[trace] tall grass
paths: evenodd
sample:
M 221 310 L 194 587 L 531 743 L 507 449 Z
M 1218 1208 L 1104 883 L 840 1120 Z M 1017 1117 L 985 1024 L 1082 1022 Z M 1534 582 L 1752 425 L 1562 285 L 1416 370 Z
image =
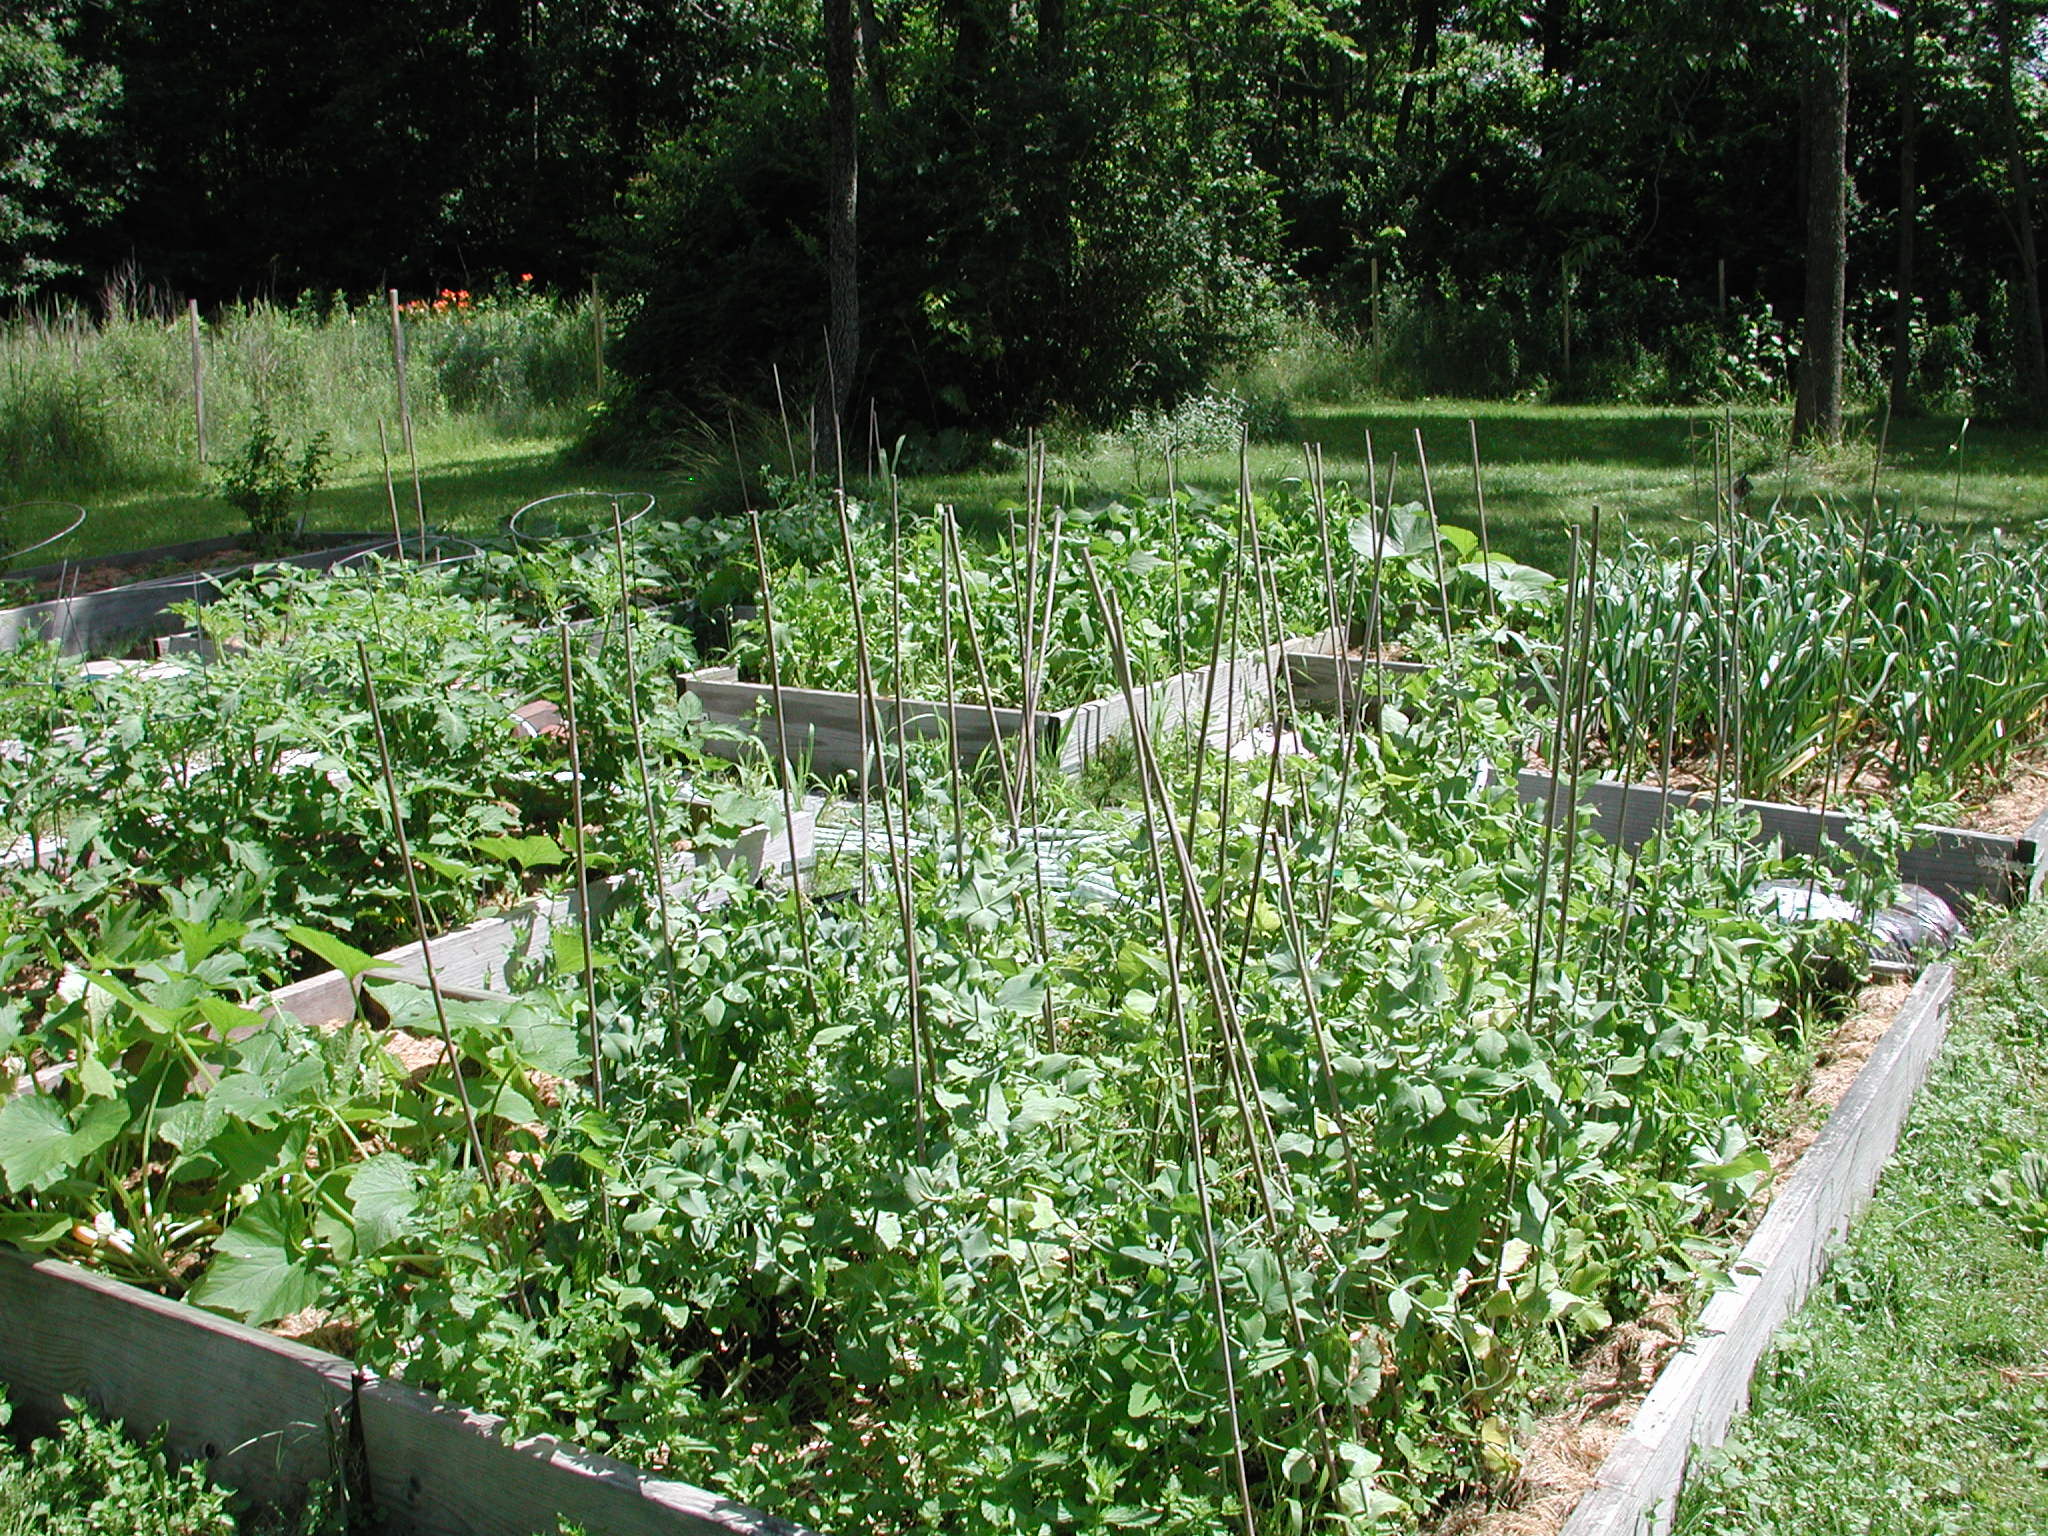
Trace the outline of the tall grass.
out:
M 117 302 L 100 321 L 74 312 L 25 316 L 0 325 L 0 503 L 59 493 L 74 498 L 203 483 L 194 411 L 190 331 L 186 317 Z M 302 301 L 288 307 L 257 301 L 219 311 L 201 327 L 208 440 L 215 457 L 242 439 L 259 407 L 293 439 L 326 431 L 339 459 L 376 459 L 379 417 L 392 421 L 397 412 L 389 311 L 382 304 Z M 430 300 L 405 316 L 411 409 L 417 430 L 430 436 L 563 436 L 577 426 L 593 395 L 592 332 L 586 301 L 559 302 L 519 292 L 437 310 Z

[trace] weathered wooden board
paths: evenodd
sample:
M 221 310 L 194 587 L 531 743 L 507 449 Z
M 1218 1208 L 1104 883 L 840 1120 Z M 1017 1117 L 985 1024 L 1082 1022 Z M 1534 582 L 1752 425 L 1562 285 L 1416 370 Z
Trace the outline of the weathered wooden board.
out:
M 1899 858 L 1900 878 L 1926 887 L 1961 909 L 1980 898 L 2007 904 L 2016 896 L 2024 870 L 2020 839 L 1956 828 L 1919 828 L 1918 841 Z M 1634 785 L 1606 779 L 1581 778 L 1576 801 L 1602 835 L 1631 849 L 1653 836 L 1673 808 L 1709 809 L 1716 803 L 1712 794 L 1664 792 L 1656 785 Z M 1788 852 L 1812 855 L 1825 841 L 1851 848 L 1858 846 L 1850 815 L 1764 801 L 1737 800 L 1726 803 L 1760 819 L 1762 841 L 1781 840 Z M 1554 777 L 1545 771 L 1531 769 L 1518 774 L 1517 794 L 1524 803 L 1542 805 L 1550 800 Z M 1558 814 L 1564 814 L 1567 784 L 1558 784 Z
M 417 942 L 383 952 L 368 980 L 428 985 L 427 960 L 431 958 L 435 982 L 445 995 L 459 999 L 509 1001 L 521 990 L 520 975 L 546 961 L 554 928 L 581 921 L 581 903 L 573 892 L 562 897 L 528 901 L 430 939 L 424 948 Z M 788 871 L 793 859 L 800 868 L 815 862 L 817 821 L 812 813 L 799 810 L 790 828 L 772 831 L 765 824 L 748 830 L 731 846 L 701 853 L 699 863 Z M 356 1013 L 355 993 L 343 972 L 329 970 L 272 992 L 270 1005 L 318 1028 L 345 1024 Z M 616 880 L 592 882 L 594 913 L 601 923 L 621 883 Z
M 1274 677 L 1275 660 L 1287 647 L 1193 669 L 1138 689 L 1137 701 L 1156 732 L 1199 727 L 1206 714 L 1214 744 L 1223 745 L 1269 713 L 1269 693 L 1287 683 Z M 781 692 L 791 757 L 821 775 L 859 772 L 865 738 L 859 694 L 785 687 Z M 883 733 L 892 744 L 898 737 L 898 709 L 902 711 L 901 736 L 910 740 L 952 738 L 964 760 L 974 760 L 1000 740 L 1010 751 L 1024 727 L 1023 710 L 978 704 L 884 698 L 878 700 Z M 1120 691 L 1071 708 L 1039 711 L 1032 716 L 1033 733 L 1064 773 L 1074 774 L 1106 746 L 1129 736 L 1130 711 Z M 773 690 L 766 685 L 741 681 L 731 666 L 701 670 L 684 678 L 685 691 L 698 698 L 708 719 L 736 729 L 773 751 L 779 738 L 772 715 Z M 734 757 L 749 749 L 741 739 L 713 748 Z M 1313 646 L 1325 636 L 1287 644 Z
M 347 1360 L 282 1340 L 83 1269 L 0 1249 L 0 1379 L 24 1429 L 46 1433 L 65 1413 L 69 1395 L 142 1435 L 160 1428 L 173 1455 L 201 1462 L 210 1476 L 265 1502 L 291 1509 L 303 1501 L 309 1482 L 333 1478 L 354 1414 L 373 1517 L 380 1525 L 425 1536 L 514 1536 L 555 1530 L 561 1520 L 615 1536 L 805 1536 L 800 1528 L 683 1483 L 651 1478 L 626 1465 L 550 1438 L 507 1443 L 499 1420 L 449 1404 L 406 1385 L 356 1373 Z
M 1372 660 L 1356 657 L 1339 657 L 1324 650 L 1298 648 L 1291 645 L 1287 652 L 1288 673 L 1296 706 L 1333 711 L 1341 700 L 1352 701 L 1379 697 L 1383 687 L 1389 691 L 1408 678 L 1425 675 L 1431 670 L 1425 664 L 1401 660 Z
M 14 649 L 32 640 L 55 640 L 66 653 L 94 653 L 128 646 L 182 629 L 186 621 L 168 611 L 175 603 L 209 604 L 222 595 L 217 577 L 254 568 L 246 564 L 219 572 L 181 575 L 0 610 L 0 649 Z M 372 554 L 396 552 L 394 541 L 371 534 L 337 534 L 330 546 L 268 561 L 321 570 L 357 563 Z M 247 545 L 244 537 L 189 542 L 121 556 L 95 558 L 85 564 L 137 568 L 168 561 L 190 560 Z M 61 575 L 58 567 L 40 567 L 14 574 L 27 580 Z
M 1564 1529 L 1563 1536 L 1654 1536 L 1668 1529 L 1673 1505 L 1693 1452 L 1720 1444 L 1733 1417 L 1747 1402 L 1749 1382 L 1777 1329 L 1801 1303 L 1825 1265 L 1826 1249 L 1868 1201 L 1946 1032 L 1954 977 L 1951 966 L 1930 966 L 1813 1144 L 1776 1196 L 1734 1267 L 1734 1283 L 1709 1301 L 1686 1348 L 1669 1363 Z
M 2025 868 L 2025 894 L 2028 901 L 2040 899 L 2043 890 L 2044 880 L 2048 880 L 2048 810 L 2044 810 L 2033 822 L 2019 840 L 2020 851 L 2019 856 Z
M 1222 749 L 1269 716 L 1275 689 L 1284 690 L 1284 681 L 1276 672 L 1275 652 L 1246 655 L 1184 672 L 1137 690 L 1134 696 L 1154 738 L 1180 730 L 1199 731 L 1207 720 L 1207 744 Z M 1131 711 L 1121 692 L 1068 710 L 1059 747 L 1058 766 L 1067 774 L 1077 774 L 1103 747 L 1131 736 Z
M 793 760 L 824 776 L 859 772 L 866 738 L 860 694 L 827 690 L 785 688 L 781 691 L 789 754 Z M 882 730 L 887 741 L 951 739 L 964 760 L 975 760 L 998 740 L 1011 744 L 1023 730 L 1023 710 L 982 705 L 882 697 L 878 704 Z M 739 680 L 733 667 L 704 669 L 684 677 L 684 690 L 699 700 L 708 719 L 757 739 L 768 752 L 778 751 L 780 739 L 772 713 L 773 690 L 767 685 Z M 1046 746 L 1057 740 L 1065 722 L 1063 712 L 1041 712 L 1034 717 L 1034 732 Z M 744 739 L 713 743 L 711 750 L 736 759 L 750 750 Z

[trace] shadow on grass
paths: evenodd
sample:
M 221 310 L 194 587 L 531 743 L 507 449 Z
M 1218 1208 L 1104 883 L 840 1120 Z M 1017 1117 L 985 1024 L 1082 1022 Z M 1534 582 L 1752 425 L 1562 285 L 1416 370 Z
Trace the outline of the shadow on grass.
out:
M 428 457 L 422 461 L 420 497 L 416 505 L 410 473 L 395 465 L 393 485 L 400 523 L 409 535 L 417 526 L 421 505 L 430 528 L 477 538 L 503 535 L 507 520 L 525 503 L 560 492 L 587 489 L 642 491 L 656 495 L 660 507 L 679 501 L 680 482 L 665 473 L 574 463 L 558 446 L 528 443 Z M 90 507 L 87 524 L 59 555 L 79 558 L 188 540 L 239 534 L 247 529 L 242 517 L 207 488 L 190 486 L 149 489 L 106 497 Z M 356 464 L 308 501 L 304 526 L 313 531 L 389 534 L 392 523 L 392 497 L 377 466 Z

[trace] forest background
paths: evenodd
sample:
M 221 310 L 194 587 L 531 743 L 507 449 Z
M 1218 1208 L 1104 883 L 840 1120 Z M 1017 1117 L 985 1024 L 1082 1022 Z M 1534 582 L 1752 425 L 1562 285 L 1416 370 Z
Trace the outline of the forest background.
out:
M 992 435 L 1063 421 L 1097 425 L 1190 398 L 1232 363 L 1286 336 L 1331 339 L 1372 393 L 1686 403 L 1781 396 L 1839 368 L 1843 394 L 1898 410 L 2037 417 L 2048 404 L 2033 183 L 2048 137 L 2039 4 L 1950 0 L 1527 1 L 1202 0 L 1156 9 L 1118 0 L 694 0 L 426 0 L 400 7 L 313 0 L 27 0 L 0 19 L 0 301 L 24 316 L 120 311 L 463 292 L 603 293 L 612 316 L 610 446 L 651 442 L 775 395 L 854 402 L 940 460 Z M 1827 400 L 1801 397 L 1803 424 L 1837 431 Z

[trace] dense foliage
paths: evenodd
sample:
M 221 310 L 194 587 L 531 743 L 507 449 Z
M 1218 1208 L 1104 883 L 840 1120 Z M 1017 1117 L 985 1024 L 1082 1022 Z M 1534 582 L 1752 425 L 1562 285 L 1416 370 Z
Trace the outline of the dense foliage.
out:
M 945 515 L 896 517 L 850 502 L 855 580 L 863 602 L 890 639 L 872 658 L 878 688 L 908 697 L 1022 705 L 1027 629 L 1038 707 L 1057 710 L 1116 695 L 1118 684 L 1107 628 L 1084 576 L 1082 550 L 1119 601 L 1136 677 L 1145 684 L 1209 665 L 1212 659 L 1325 633 L 1337 619 L 1349 634 L 1403 635 L 1417 622 L 1531 616 L 1551 594 L 1548 575 L 1482 550 L 1468 530 L 1432 523 L 1419 503 L 1370 512 L 1343 486 L 1318 495 L 1300 481 L 1287 481 L 1242 519 L 1237 505 L 1200 492 L 1109 500 L 1091 508 L 1040 510 L 1035 542 L 1029 513 L 990 544 L 961 539 L 958 560 L 950 555 Z M 859 686 L 851 590 L 844 558 L 790 563 L 769 572 L 784 685 L 850 691 Z M 734 626 L 730 658 L 750 680 L 768 680 L 765 620 L 759 612 Z M 1252 554 L 1266 571 L 1254 590 L 1235 577 Z
M 1652 767 L 1669 754 L 1747 795 L 1771 798 L 1829 783 L 1835 790 L 1876 780 L 1896 789 L 1924 780 L 1942 794 L 2004 769 L 2021 748 L 2039 736 L 2048 707 L 2048 556 L 2036 541 L 1994 531 L 1973 537 L 1894 509 L 1858 516 L 1824 506 L 1811 517 L 1736 514 L 1697 548 L 1636 548 L 1602 568 L 1592 587 L 1591 699 L 1610 760 Z
M 1500 677 L 1492 632 L 1370 714 L 1297 721 L 1309 755 L 1231 765 L 1159 742 L 1159 777 L 1126 804 L 1045 813 L 1095 878 L 1049 872 L 1000 811 L 971 807 L 957 848 L 943 776 L 911 762 L 886 858 L 831 900 L 673 858 L 700 830 L 666 775 L 711 772 L 687 707 L 653 704 L 636 731 L 612 644 L 617 576 L 593 549 L 553 573 L 514 553 L 442 577 L 278 578 L 206 611 L 217 657 L 202 674 L 89 683 L 45 652 L 10 659 L 8 793 L 23 825 L 63 827 L 65 878 L 15 870 L 0 975 L 0 1050 L 33 1075 L 0 1109 L 0 1231 L 257 1322 L 312 1318 L 369 1364 L 831 1530 L 1210 1530 L 1238 1522 L 1362 1530 L 1409 1520 L 1449 1490 L 1505 1471 L 1534 1370 L 1656 1289 L 1712 1269 L 1708 1238 L 1767 1171 L 1753 1142 L 1798 1051 L 1793 940 L 1750 907 L 1768 863 L 1741 852 L 1737 823 L 1691 819 L 1633 858 L 1581 838 L 1574 880 L 1507 785 L 1539 729 Z M 563 825 L 561 742 L 514 738 L 502 711 L 557 658 L 546 631 L 528 647 L 464 588 L 500 593 L 525 570 L 516 603 L 591 622 L 574 654 L 588 857 L 625 877 L 588 950 L 565 929 L 514 1001 L 449 1004 L 446 1051 L 425 994 L 375 981 L 359 1017 L 325 1033 L 262 1010 L 293 949 L 356 969 L 393 928 L 394 849 L 375 819 L 381 771 L 346 636 L 367 639 L 420 878 L 456 921 L 514 865 L 558 869 L 577 829 Z M 1346 529 L 1339 568 L 1426 560 L 1412 522 L 1397 555 Z M 649 834 L 633 766 L 643 745 L 663 764 L 662 821 Z M 1318 546 L 1303 504 L 1271 515 L 1274 552 Z M 775 526 L 776 560 L 817 535 L 801 517 Z M 659 675 L 658 624 L 645 615 L 643 672 Z M 710 529 L 666 536 L 725 559 Z M 677 899 L 651 902 L 657 858 Z M 1417 606 L 1414 645 L 1441 619 Z
M 1362 382 L 1396 388 L 1694 397 L 1782 391 L 1802 312 L 1808 86 L 1819 60 L 1849 53 L 1850 382 L 1941 408 L 2043 402 L 2048 380 L 2033 229 L 2044 129 L 2038 6 L 2019 0 L 1913 0 L 1896 7 L 1644 5 L 1641 0 L 1257 6 L 1216 2 L 1159 13 L 1085 0 L 930 0 L 856 9 L 859 266 L 865 341 L 835 372 L 898 428 L 959 422 L 1004 429 L 1063 410 L 1090 419 L 1178 397 L 1262 332 L 1284 293 L 1370 343 Z M 487 276 L 529 272 L 555 291 L 582 291 L 595 271 L 640 308 L 624 349 L 637 423 L 769 400 L 771 364 L 802 403 L 817 396 L 826 298 L 825 69 L 820 10 L 758 0 L 676 8 L 640 0 L 572 0 L 491 8 L 440 0 L 399 13 L 334 3 L 42 0 L 0 29 L 0 119 L 22 151 L 0 168 L 6 295 L 85 295 L 131 263 L 143 286 L 220 302 L 242 294 L 481 288 Z

